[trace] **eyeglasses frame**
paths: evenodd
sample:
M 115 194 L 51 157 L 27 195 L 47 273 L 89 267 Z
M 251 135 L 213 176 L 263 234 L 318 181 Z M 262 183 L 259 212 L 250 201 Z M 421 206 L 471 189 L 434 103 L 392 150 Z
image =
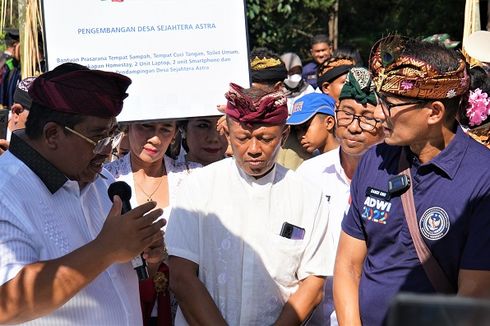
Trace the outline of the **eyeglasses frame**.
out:
M 65 126 L 64 125 L 64 129 L 78 136 L 94 146 L 94 150 L 94 154 L 102 154 L 100 153 L 95 151 L 95 150 L 98 146 L 98 144 L 104 141 L 108 138 L 112 141 L 110 142 L 111 146 L 111 150 L 112 149 L 114 148 L 112 144 L 113 140 L 121 136 L 122 132 L 117 130 L 115 134 L 111 136 L 105 137 L 96 142 L 87 137 L 73 129 L 69 127 Z
M 395 107 L 397 107 L 409 105 L 418 105 L 423 104 L 428 102 L 428 101 L 420 99 L 407 102 L 395 103 L 391 103 L 386 100 L 386 97 L 379 93 L 376 94 L 379 100 L 379 104 L 380 104 L 383 110 L 388 112 L 388 117 L 391 117 L 391 109 Z
M 337 125 L 340 126 L 348 126 L 353 123 L 354 119 L 358 121 L 358 124 L 362 131 L 369 132 L 373 132 L 377 127 L 378 123 L 381 124 L 382 122 L 381 120 L 374 118 L 371 119 L 375 121 L 375 125 L 371 127 L 373 128 L 371 130 L 367 130 L 361 126 L 361 118 L 367 119 L 366 118 L 366 117 L 361 115 L 357 115 L 353 113 L 349 112 L 346 111 L 339 108 L 336 108 L 335 113 L 336 113 L 336 117 Z M 337 117 L 339 111 L 351 115 L 352 117 L 351 121 L 347 124 L 345 125 L 341 125 L 337 122 L 339 121 Z M 370 125 L 369 123 L 366 124 Z

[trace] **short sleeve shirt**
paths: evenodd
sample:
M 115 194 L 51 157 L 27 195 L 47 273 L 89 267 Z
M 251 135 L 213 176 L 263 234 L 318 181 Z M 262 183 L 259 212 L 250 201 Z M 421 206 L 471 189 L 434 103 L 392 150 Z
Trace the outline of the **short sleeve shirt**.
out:
M 304 177 L 307 181 L 316 184 L 321 188 L 326 199 L 329 203 L 330 212 L 329 217 L 329 226 L 328 241 L 331 241 L 333 247 L 336 252 L 341 230 L 341 223 L 344 216 L 348 211 L 350 204 L 349 200 L 350 196 L 350 182 L 345 174 L 340 161 L 340 147 L 305 161 L 297 168 L 297 173 Z M 333 272 L 333 266 L 330 265 L 332 274 Z
M 302 75 L 305 80 L 315 89 L 320 86 L 318 85 L 317 84 L 317 74 L 318 64 L 314 61 L 312 61 L 304 66 L 303 69 Z
M 341 231 L 341 223 L 350 206 L 350 182 L 345 173 L 341 164 L 340 157 L 340 147 L 325 153 L 310 159 L 303 162 L 297 170 L 297 173 L 305 177 L 306 181 L 316 184 L 321 187 L 323 194 L 329 203 L 330 210 L 329 219 L 329 227 L 325 240 L 330 242 L 334 251 L 336 253 Z M 334 261 L 330 261 L 328 277 L 325 280 L 323 301 L 316 308 L 310 320 L 308 325 L 337 325 L 334 309 L 333 294 L 333 277 Z
M 487 251 L 490 246 L 490 220 L 487 215 L 490 210 L 490 151 L 467 136 L 459 127 L 456 134 L 448 146 L 429 162 L 423 164 L 406 148 L 407 158 L 411 166 L 411 186 L 413 190 L 419 229 L 425 242 L 449 279 L 456 287 L 459 269 L 490 270 L 490 256 Z M 430 293 L 434 291 L 417 257 L 403 211 L 400 195 L 395 195 L 388 199 L 382 194 L 388 191 L 388 180 L 398 174 L 398 166 L 402 148 L 381 144 L 368 151 L 362 158 L 352 182 L 351 192 L 352 205 L 342 224 L 342 230 L 351 236 L 365 241 L 367 245 L 367 254 L 360 283 L 360 306 L 363 325 L 381 325 L 385 317 L 391 300 L 400 291 Z

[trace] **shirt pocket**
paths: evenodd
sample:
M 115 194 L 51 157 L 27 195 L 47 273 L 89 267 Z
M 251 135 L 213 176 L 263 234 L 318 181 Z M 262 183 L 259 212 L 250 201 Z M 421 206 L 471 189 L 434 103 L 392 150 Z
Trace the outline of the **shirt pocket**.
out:
M 297 240 L 289 239 L 276 234 L 270 234 L 270 246 L 267 247 L 268 254 L 271 261 L 271 276 L 279 283 L 285 286 L 290 286 L 293 282 L 297 281 L 297 272 L 300 265 L 304 249 L 305 239 Z

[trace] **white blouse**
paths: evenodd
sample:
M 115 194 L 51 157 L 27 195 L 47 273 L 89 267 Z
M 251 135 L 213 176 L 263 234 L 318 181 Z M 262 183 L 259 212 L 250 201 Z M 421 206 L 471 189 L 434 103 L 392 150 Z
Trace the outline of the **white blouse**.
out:
M 164 162 L 167 173 L 168 180 L 169 206 L 165 209 L 162 217 L 168 221 L 172 205 L 175 201 L 175 197 L 176 191 L 183 179 L 190 174 L 193 169 L 202 167 L 201 164 L 193 162 L 178 162 L 166 155 L 164 157 Z M 130 158 L 130 153 L 117 160 L 109 163 L 104 166 L 114 177 L 118 181 L 124 181 L 130 186 L 133 194 L 137 192 L 134 181 Z M 133 208 L 138 206 L 135 194 L 131 198 L 130 203 Z

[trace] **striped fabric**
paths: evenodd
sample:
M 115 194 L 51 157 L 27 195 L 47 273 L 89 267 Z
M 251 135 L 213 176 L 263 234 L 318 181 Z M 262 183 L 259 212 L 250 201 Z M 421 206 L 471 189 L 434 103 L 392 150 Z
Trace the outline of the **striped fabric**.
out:
M 16 276 L 23 266 L 34 262 L 53 259 L 67 254 L 93 240 L 99 232 L 104 222 L 105 217 L 111 206 L 107 193 L 108 184 L 113 181 L 108 172 L 103 173 L 110 178 L 106 181 L 100 178 L 80 191 L 78 183 L 73 181 L 66 181 L 61 188 L 52 194 L 38 176 L 21 161 L 10 152 L 5 152 L 0 159 L 0 284 L 3 284 Z M 82 325 L 142 325 L 137 278 L 130 264 L 125 264 L 114 264 L 64 305 L 51 314 L 28 323 L 26 325 L 67 325 L 71 324 Z

